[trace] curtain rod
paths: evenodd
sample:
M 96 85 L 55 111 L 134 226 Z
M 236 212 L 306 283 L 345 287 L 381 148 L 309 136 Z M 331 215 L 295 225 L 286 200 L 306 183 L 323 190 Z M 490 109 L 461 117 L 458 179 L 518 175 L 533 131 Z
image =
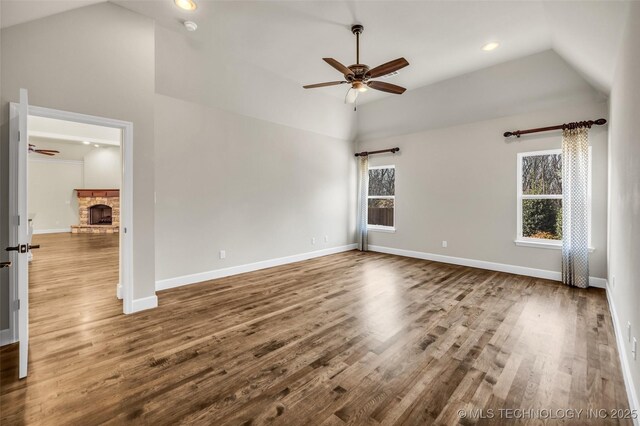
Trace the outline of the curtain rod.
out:
M 388 152 L 395 153 L 399 151 L 400 150 L 399 146 L 394 148 L 374 151 L 365 151 L 358 153 L 355 154 L 356 157 L 363 156 L 368 156 L 374 154 L 386 153 Z
M 590 127 L 595 124 L 596 125 L 603 125 L 607 123 L 607 119 L 601 118 L 600 119 L 594 120 L 567 123 L 559 125 L 523 130 L 509 131 L 505 132 L 503 136 L 506 137 L 515 136 L 519 138 L 521 135 L 526 134 L 542 132 L 554 130 L 562 130 L 570 128 L 585 127 Z

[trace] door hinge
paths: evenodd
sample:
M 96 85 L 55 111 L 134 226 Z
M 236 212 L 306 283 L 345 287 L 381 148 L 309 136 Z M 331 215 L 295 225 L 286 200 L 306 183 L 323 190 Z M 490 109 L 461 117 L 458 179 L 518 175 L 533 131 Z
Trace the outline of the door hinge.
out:
M 17 226 L 20 226 L 21 222 L 21 218 L 18 214 L 17 219 Z
M 14 308 L 15 310 L 19 310 L 20 308 L 20 299 L 16 299 L 14 303 L 15 307 Z
M 21 141 L 21 133 L 22 132 L 18 131 L 18 141 Z

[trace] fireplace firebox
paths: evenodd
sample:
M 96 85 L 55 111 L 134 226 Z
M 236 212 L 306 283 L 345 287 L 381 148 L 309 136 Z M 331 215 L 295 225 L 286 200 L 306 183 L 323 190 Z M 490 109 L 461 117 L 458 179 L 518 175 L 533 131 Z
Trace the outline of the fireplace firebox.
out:
M 112 208 L 106 205 L 102 204 L 97 204 L 89 207 L 89 225 L 112 225 Z

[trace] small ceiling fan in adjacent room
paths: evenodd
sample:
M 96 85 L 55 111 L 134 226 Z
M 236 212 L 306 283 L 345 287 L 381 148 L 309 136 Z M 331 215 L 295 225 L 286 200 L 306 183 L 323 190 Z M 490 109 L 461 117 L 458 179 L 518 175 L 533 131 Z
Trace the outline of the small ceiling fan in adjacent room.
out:
M 404 93 L 406 89 L 400 86 L 380 81 L 373 81 L 372 79 L 388 75 L 397 71 L 409 65 L 408 61 L 402 57 L 370 69 L 368 65 L 360 63 L 359 37 L 365 28 L 361 25 L 353 25 L 351 29 L 352 33 L 356 36 L 356 64 L 347 67 L 331 57 L 322 59 L 344 75 L 344 80 L 314 84 L 303 86 L 303 88 L 307 89 L 346 84 L 351 86 L 345 98 L 345 103 L 355 103 L 359 93 L 367 91 L 370 88 L 393 94 L 400 94 Z
M 44 155 L 53 156 L 56 154 L 59 154 L 59 151 L 55 150 L 41 149 L 37 149 L 35 145 L 31 144 L 29 144 L 29 153 L 35 153 Z

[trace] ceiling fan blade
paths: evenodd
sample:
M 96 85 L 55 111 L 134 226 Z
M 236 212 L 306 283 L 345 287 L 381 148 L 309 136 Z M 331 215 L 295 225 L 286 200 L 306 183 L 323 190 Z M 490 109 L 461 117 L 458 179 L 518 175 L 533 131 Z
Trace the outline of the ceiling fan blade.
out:
M 405 92 L 406 88 L 392 84 L 384 82 L 378 81 L 371 81 L 367 83 L 370 88 L 390 93 L 395 94 L 401 94 Z
M 53 156 L 56 154 L 53 152 L 49 152 L 41 150 L 34 150 L 33 152 L 44 155 Z
M 348 68 L 336 60 L 332 58 L 323 58 L 323 60 L 340 72 L 346 76 L 347 75 L 354 75 L 353 71 L 352 71 Z
M 376 67 L 372 69 L 366 73 L 366 77 L 370 78 L 374 78 L 382 76 L 393 72 L 405 67 L 409 65 L 408 61 L 403 57 L 386 63 Z
M 334 81 L 332 82 L 328 82 L 315 84 L 307 85 L 303 86 L 304 89 L 308 89 L 315 88 L 331 86 L 347 83 L 346 81 Z
M 34 151 L 43 152 L 60 153 L 60 152 L 56 150 L 44 149 L 37 149 Z

